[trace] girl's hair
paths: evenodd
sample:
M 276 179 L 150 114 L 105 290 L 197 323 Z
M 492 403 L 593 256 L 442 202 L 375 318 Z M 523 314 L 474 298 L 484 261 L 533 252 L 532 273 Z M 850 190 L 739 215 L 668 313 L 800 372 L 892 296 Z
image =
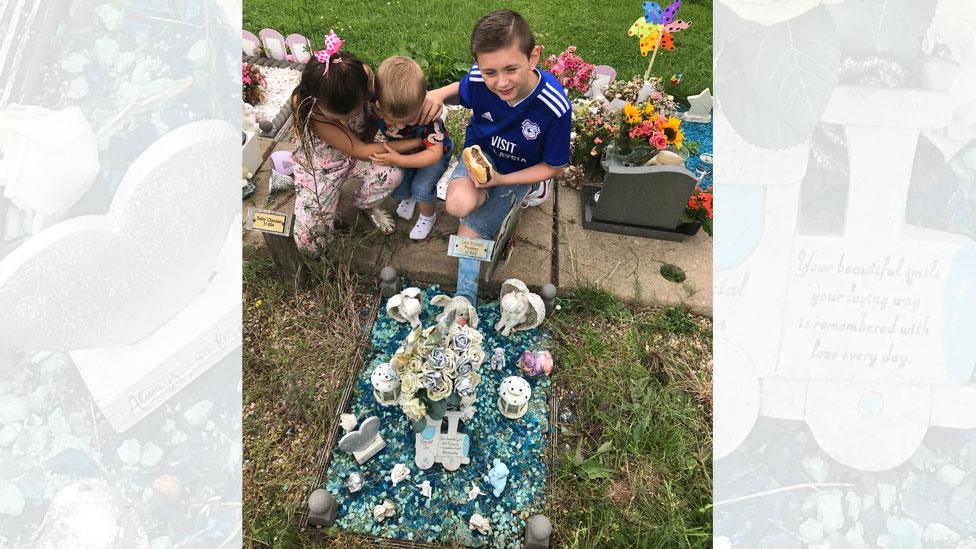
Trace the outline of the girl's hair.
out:
M 535 46 L 534 37 L 530 27 L 523 17 L 518 13 L 508 9 L 501 9 L 489 13 L 480 18 L 471 34 L 471 55 L 476 59 L 479 54 L 497 51 L 508 47 L 514 44 L 529 58 Z
M 307 63 L 299 84 L 293 92 L 292 101 L 293 114 L 300 133 L 306 135 L 310 122 L 315 119 L 326 122 L 314 108 L 318 104 L 331 114 L 346 115 L 363 106 L 368 97 L 369 77 L 362 62 L 352 52 L 340 51 L 331 57 L 328 73 L 325 72 L 325 64 L 318 61 L 314 55 Z

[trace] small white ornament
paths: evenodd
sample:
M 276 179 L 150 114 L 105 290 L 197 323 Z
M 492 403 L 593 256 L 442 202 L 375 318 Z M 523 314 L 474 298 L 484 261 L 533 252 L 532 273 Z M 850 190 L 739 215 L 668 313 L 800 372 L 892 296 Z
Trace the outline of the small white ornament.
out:
M 388 314 L 395 320 L 399 322 L 409 322 L 412 327 L 420 326 L 421 322 L 419 317 L 421 310 L 421 304 L 419 297 L 421 290 L 415 287 L 411 287 L 405 289 L 398 294 L 391 297 L 388 301 L 386 307 Z
M 490 526 L 490 522 L 486 518 L 479 514 L 475 513 L 470 517 L 469 521 L 469 525 L 471 529 L 477 530 L 480 534 L 485 535 L 489 533 L 491 529 Z
M 519 419 L 526 413 L 531 395 L 531 388 L 528 382 L 524 378 L 516 376 L 509 376 L 504 379 L 499 388 L 499 398 L 497 404 L 500 411 L 504 416 L 513 419 Z
M 364 482 L 360 474 L 355 472 L 350 473 L 345 482 L 346 487 L 350 493 L 354 493 L 358 491 L 363 488 Z
M 502 285 L 499 305 L 501 314 L 499 321 L 495 325 L 495 330 L 507 337 L 512 330 L 519 331 L 532 329 L 540 325 L 545 318 L 545 304 L 540 296 L 530 292 L 523 281 L 516 279 L 508 279 Z
M 340 424 L 344 432 L 349 432 L 356 428 L 357 423 L 358 425 L 358 420 L 355 415 L 351 414 L 340 414 Z
M 469 489 L 468 496 L 468 501 L 474 501 L 478 497 L 484 493 L 479 488 L 472 480 L 472 487 L 470 491 Z
M 395 464 L 391 471 L 391 480 L 394 487 L 400 482 L 411 477 L 411 473 L 408 467 L 402 464 Z
M 382 522 L 386 518 L 393 517 L 396 513 L 396 506 L 389 500 L 384 500 L 383 503 L 374 507 L 373 514 L 374 519 L 378 522 Z
M 421 495 L 429 499 L 432 497 L 432 488 L 430 482 L 426 479 L 422 484 L 416 485 L 420 490 Z
M 497 371 L 501 371 L 505 369 L 506 365 L 505 357 L 505 353 L 503 348 L 495 348 L 491 358 L 489 364 L 490 369 Z
M 390 363 L 381 363 L 376 366 L 371 376 L 371 383 L 374 389 L 374 397 L 377 402 L 384 406 L 388 406 L 397 404 L 401 393 L 400 389 L 401 383 L 399 376 Z

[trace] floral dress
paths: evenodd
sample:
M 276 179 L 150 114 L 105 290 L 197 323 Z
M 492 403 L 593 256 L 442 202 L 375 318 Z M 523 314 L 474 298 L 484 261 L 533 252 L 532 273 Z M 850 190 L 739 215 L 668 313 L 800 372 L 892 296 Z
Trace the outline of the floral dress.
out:
M 396 167 L 378 165 L 368 161 L 358 160 L 340 151 L 312 134 L 310 138 L 311 150 L 306 151 L 299 139 L 293 155 L 296 192 L 294 237 L 300 250 L 314 255 L 320 253 L 327 242 L 327 237 L 333 226 L 342 184 L 347 178 L 361 178 L 364 182 L 355 197 L 355 207 L 366 210 L 373 208 L 396 189 L 402 178 L 402 171 Z M 347 127 L 354 134 L 363 138 L 366 126 L 366 113 L 362 113 L 351 120 Z

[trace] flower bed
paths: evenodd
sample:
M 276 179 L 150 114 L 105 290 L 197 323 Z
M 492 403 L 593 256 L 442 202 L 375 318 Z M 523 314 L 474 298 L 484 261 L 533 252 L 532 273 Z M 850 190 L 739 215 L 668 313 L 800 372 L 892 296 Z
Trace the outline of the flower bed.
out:
M 257 65 L 264 78 L 265 82 L 263 87 L 264 97 L 262 102 L 254 105 L 254 112 L 258 121 L 265 120 L 270 121 L 272 126 L 269 130 L 260 132 L 262 137 L 275 137 L 291 115 L 291 111 L 288 101 L 293 91 L 299 82 L 304 65 L 298 63 L 255 57 L 245 57 L 244 61 L 250 65 Z
M 481 369 L 474 418 L 462 423 L 461 431 L 470 435 L 470 463 L 451 473 L 436 464 L 430 469 L 420 470 L 414 462 L 415 434 L 410 421 L 398 406 L 383 407 L 374 400 L 370 378 L 375 366 L 389 361 L 410 330 L 409 324 L 396 322 L 382 309 L 372 330 L 372 357 L 357 379 L 349 411 L 360 421 L 375 414 L 381 421 L 380 431 L 387 447 L 361 466 L 350 454 L 334 448 L 323 487 L 336 496 L 339 506 L 337 527 L 345 531 L 371 536 L 436 544 L 454 542 L 472 546 L 520 547 L 525 519 L 544 507 L 548 472 L 546 458 L 550 428 L 548 404 L 551 384 L 548 378 L 528 379 L 533 391 L 527 414 L 517 421 L 502 416 L 497 407 L 498 388 L 504 376 L 519 375 L 515 364 L 522 351 L 546 346 L 544 333 L 537 329 L 500 337 L 493 329 L 500 316 L 497 302 L 477 307 L 480 320 L 478 330 L 484 336 L 483 347 L 489 355 L 496 346 L 504 349 L 507 367 L 501 371 L 490 370 L 487 359 Z M 510 471 L 505 491 L 497 499 L 483 478 L 495 458 L 502 459 Z M 421 294 L 423 326 L 433 325 L 440 308 L 430 306 L 430 299 L 439 293 L 438 287 L 432 286 Z M 387 498 L 397 507 L 396 515 L 381 522 L 374 520 L 372 510 Z M 485 536 L 470 528 L 468 521 L 475 512 L 490 520 L 492 530 Z M 395 464 L 407 465 L 412 476 L 394 487 L 389 477 Z M 351 472 L 358 472 L 366 482 L 363 489 L 351 494 L 343 484 Z M 426 480 L 433 486 L 432 498 L 423 497 L 417 485 Z M 475 482 L 483 494 L 470 502 L 467 496 Z

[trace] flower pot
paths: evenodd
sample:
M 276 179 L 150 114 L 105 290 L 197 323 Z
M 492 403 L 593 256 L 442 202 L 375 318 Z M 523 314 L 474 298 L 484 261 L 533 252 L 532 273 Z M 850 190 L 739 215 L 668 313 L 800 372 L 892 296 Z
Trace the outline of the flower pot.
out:
M 702 226 L 701 223 L 682 223 L 675 229 L 681 233 L 689 236 L 693 236 L 698 233 Z

